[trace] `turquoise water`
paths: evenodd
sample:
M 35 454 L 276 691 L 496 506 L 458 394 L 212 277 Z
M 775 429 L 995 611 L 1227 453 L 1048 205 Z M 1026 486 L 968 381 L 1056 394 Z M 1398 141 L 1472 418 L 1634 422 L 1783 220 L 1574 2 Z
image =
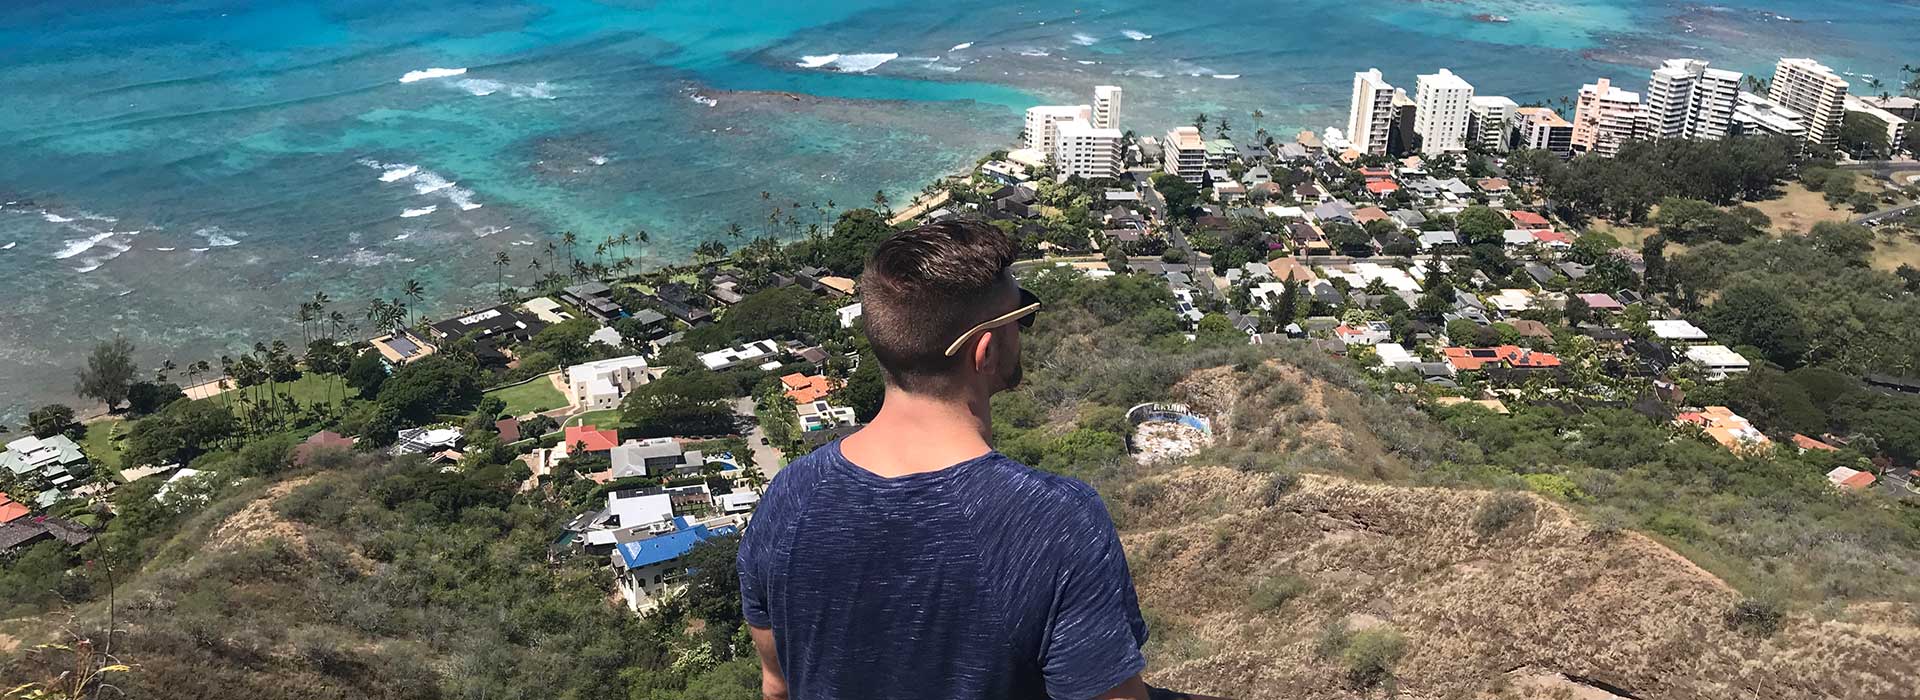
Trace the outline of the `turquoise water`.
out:
M 394 297 L 407 278 L 424 282 L 437 312 L 478 304 L 491 294 L 495 252 L 514 258 L 508 281 L 532 277 L 524 266 L 566 230 L 590 242 L 640 228 L 655 241 L 636 252 L 649 261 L 673 260 L 733 222 L 760 232 L 769 206 L 801 204 L 803 225 L 887 191 L 897 199 L 1016 136 L 1024 106 L 1083 96 L 1099 82 L 1127 87 L 1125 127 L 1154 134 L 1199 112 L 1230 118 L 1239 133 L 1339 124 L 1351 71 L 1377 65 L 1398 82 L 1444 64 L 1492 94 L 1552 100 L 1601 75 L 1638 87 L 1655 58 L 1698 55 L 1741 70 L 1764 70 L 1780 54 L 1816 56 L 1845 71 L 1891 75 L 1920 36 L 1920 7 L 1910 2 L 1723 2 L 1716 5 L 1638 1 L 1228 1 L 1209 3 L 861 2 L 299 1 L 71 2 L 16 0 L 0 4 L 0 196 L 0 316 L 0 418 L 15 423 L 29 406 L 64 397 L 85 348 L 117 333 L 135 340 L 147 365 L 216 357 L 272 335 L 299 337 L 294 305 L 324 290 L 353 318 L 371 296 Z M 1508 23 L 1476 21 L 1476 14 L 1506 15 Z

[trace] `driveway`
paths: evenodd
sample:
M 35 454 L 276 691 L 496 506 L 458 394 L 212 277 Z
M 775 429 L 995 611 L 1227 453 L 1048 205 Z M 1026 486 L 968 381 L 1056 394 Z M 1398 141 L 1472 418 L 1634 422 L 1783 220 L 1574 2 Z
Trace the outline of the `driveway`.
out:
M 738 398 L 733 401 L 734 412 L 738 415 L 744 417 L 751 426 L 745 436 L 749 448 L 753 453 L 755 465 L 770 482 L 784 466 L 785 460 L 779 451 L 772 447 L 763 443 L 765 433 L 754 417 L 755 402 L 750 398 Z

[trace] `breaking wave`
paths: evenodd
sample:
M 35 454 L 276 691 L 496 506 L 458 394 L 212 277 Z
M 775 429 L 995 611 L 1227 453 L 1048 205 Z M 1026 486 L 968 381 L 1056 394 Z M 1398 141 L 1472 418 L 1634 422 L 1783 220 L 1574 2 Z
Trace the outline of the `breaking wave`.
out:
M 971 47 L 975 44 L 972 42 L 965 42 L 958 44 L 949 49 L 950 52 L 960 51 Z
M 1074 33 L 1070 40 L 1075 44 L 1083 46 L 1089 46 L 1098 43 L 1099 39 L 1088 34 L 1082 33 Z
M 399 83 L 411 83 L 425 80 L 443 78 L 463 75 L 467 72 L 466 68 L 437 68 L 409 71 L 399 78 Z
M 1132 29 L 1121 30 L 1122 35 L 1134 41 L 1144 41 L 1152 38 L 1152 35 Z
M 519 84 L 487 79 L 463 79 L 453 84 L 474 96 L 486 96 L 505 91 L 510 97 L 552 100 L 556 98 L 551 89 L 551 85 L 544 81 L 531 84 Z
M 367 167 L 382 171 L 380 181 L 391 183 L 412 183 L 415 194 L 424 196 L 437 194 L 464 211 L 482 208 L 481 204 L 475 202 L 473 192 L 434 172 L 412 164 L 396 163 L 383 163 L 369 159 L 358 161 Z M 438 207 L 408 208 L 401 216 L 420 216 L 433 211 Z
M 437 205 L 431 205 L 421 208 L 412 208 L 406 209 L 399 215 L 403 218 L 413 218 L 427 215 L 433 213 L 438 209 Z
M 865 73 L 899 57 L 898 53 L 876 53 L 834 54 L 802 56 L 800 61 L 794 64 L 799 67 L 813 69 L 828 69 L 840 72 L 855 73 Z

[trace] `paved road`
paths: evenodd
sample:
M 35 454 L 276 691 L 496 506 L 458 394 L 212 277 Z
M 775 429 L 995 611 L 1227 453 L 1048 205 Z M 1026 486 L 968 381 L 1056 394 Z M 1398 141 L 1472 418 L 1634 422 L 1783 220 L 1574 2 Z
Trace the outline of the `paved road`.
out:
M 1870 225 L 1899 217 L 1911 211 L 1920 211 L 1920 203 L 1918 203 L 1892 209 L 1872 213 L 1852 220 L 1853 224 Z
M 751 398 L 739 398 L 732 401 L 735 413 L 746 418 L 751 426 L 745 437 L 747 444 L 752 451 L 756 466 L 770 482 L 784 466 L 784 460 L 778 450 L 764 443 L 765 433 L 754 417 L 755 404 Z
M 1211 258 L 1194 250 L 1183 232 L 1167 214 L 1165 201 L 1151 185 L 1151 179 L 1146 179 L 1142 187 L 1143 201 L 1149 208 L 1165 233 L 1171 245 L 1184 254 L 1187 261 L 1195 267 L 1192 276 L 1196 287 L 1207 291 L 1217 299 L 1227 299 L 1227 292 L 1217 284 L 1211 271 Z

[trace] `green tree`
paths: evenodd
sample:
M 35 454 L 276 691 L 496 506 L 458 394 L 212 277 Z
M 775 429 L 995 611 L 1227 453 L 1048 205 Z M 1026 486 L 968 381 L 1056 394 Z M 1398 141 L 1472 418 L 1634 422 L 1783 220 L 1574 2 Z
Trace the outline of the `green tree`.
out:
M 75 412 L 71 407 L 61 404 L 48 404 L 29 412 L 27 428 L 35 437 L 46 438 L 65 433 L 79 426 L 74 421 Z
M 367 352 L 355 356 L 349 364 L 345 372 L 345 383 L 357 390 L 361 397 L 372 398 L 378 393 L 382 385 L 389 377 L 389 372 L 383 360 L 377 353 Z
M 1884 159 L 1891 155 L 1893 145 L 1890 141 L 1886 125 L 1867 113 L 1848 111 L 1844 116 L 1837 136 L 1839 147 L 1857 159 L 1864 160 Z
M 1210 313 L 1203 316 L 1196 325 L 1195 343 L 1204 347 L 1230 347 L 1247 344 L 1247 336 L 1234 326 L 1231 320 L 1221 313 Z
M 1490 244 L 1500 244 L 1504 242 L 1504 232 L 1512 228 L 1512 223 L 1503 213 L 1488 207 L 1476 205 L 1466 208 L 1457 216 L 1458 232 L 1462 242 L 1468 245 Z
M 478 402 L 482 394 L 478 370 L 474 365 L 451 357 L 435 354 L 403 366 L 380 386 L 377 403 L 388 409 L 405 425 L 420 425 L 433 422 L 440 413 L 465 413 Z
M 84 367 L 78 370 L 75 391 L 80 396 L 97 400 L 107 405 L 109 410 L 115 409 L 126 399 L 128 390 L 137 372 L 133 357 L 134 345 L 123 337 L 117 337 L 112 340 L 98 344 L 91 352 Z
M 1158 192 L 1165 202 L 1169 216 L 1179 219 L 1190 219 L 1192 212 L 1200 201 L 1200 192 L 1197 186 L 1176 175 L 1162 172 L 1154 174 L 1151 179 L 1154 190 Z
M 1707 328 L 1728 345 L 1744 345 L 1759 348 L 1769 361 L 1790 369 L 1803 363 L 1810 346 L 1810 335 L 1791 299 L 1776 284 L 1757 282 L 1743 282 L 1722 290 L 1719 299 L 1708 309 L 1704 319 Z
M 833 397 L 835 403 L 854 409 L 857 419 L 864 423 L 872 420 L 881 408 L 885 394 L 884 375 L 878 361 L 870 351 L 863 351 L 859 356 L 857 365 L 844 384 L 834 392 Z

